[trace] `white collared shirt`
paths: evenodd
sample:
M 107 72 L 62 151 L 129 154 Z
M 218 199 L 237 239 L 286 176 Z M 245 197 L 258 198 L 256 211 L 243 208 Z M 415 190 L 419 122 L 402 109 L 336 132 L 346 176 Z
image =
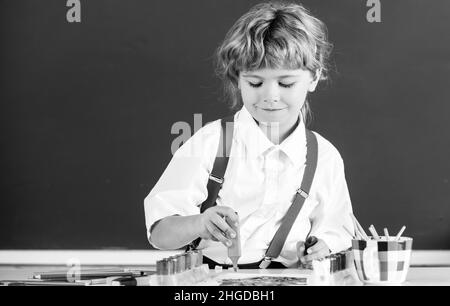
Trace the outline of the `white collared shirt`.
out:
M 244 106 L 235 116 L 234 133 L 230 156 L 222 188 L 215 203 L 231 207 L 238 213 L 240 220 L 240 233 L 242 253 L 239 264 L 256 262 L 262 259 L 284 216 L 291 204 L 297 189 L 301 186 L 306 158 L 306 139 L 304 122 L 300 121 L 295 130 L 279 145 L 272 144 Z M 305 240 L 309 234 L 323 240 L 333 253 L 349 248 L 351 244 L 351 238 L 343 226 L 353 233 L 353 225 L 350 215 L 352 208 L 345 177 L 343 160 L 335 147 L 315 131 L 318 143 L 318 161 L 316 171 L 310 192 L 287 238 L 279 257 L 273 260 L 283 263 L 286 267 L 297 263 L 296 242 Z M 151 241 L 149 230 L 154 222 L 171 215 L 179 215 L 183 216 L 199 214 L 199 206 L 207 197 L 207 183 L 217 152 L 221 127 L 220 120 L 216 120 L 202 128 L 177 150 L 161 177 L 144 201 L 147 232 L 150 243 L 157 248 Z M 199 246 L 204 255 L 219 263 L 231 264 L 226 247 L 220 242 L 209 240 L 202 240 Z

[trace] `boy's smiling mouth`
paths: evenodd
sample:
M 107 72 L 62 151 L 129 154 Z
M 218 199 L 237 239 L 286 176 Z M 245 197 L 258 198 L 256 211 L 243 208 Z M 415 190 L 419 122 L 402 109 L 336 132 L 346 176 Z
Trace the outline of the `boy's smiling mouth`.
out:
M 287 108 L 286 106 L 281 104 L 282 103 L 258 103 L 253 106 L 256 108 L 266 112 L 275 112 L 283 110 Z
M 274 109 L 266 108 L 261 108 L 262 110 L 272 112 L 283 110 L 285 108 L 272 108 Z

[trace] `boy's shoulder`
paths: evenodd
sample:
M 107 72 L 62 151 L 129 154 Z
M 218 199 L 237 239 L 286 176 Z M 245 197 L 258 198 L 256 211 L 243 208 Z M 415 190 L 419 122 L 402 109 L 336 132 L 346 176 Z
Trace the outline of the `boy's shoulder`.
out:
M 182 157 L 203 156 L 206 154 L 213 154 L 216 150 L 219 139 L 220 131 L 220 119 L 206 123 L 202 126 L 196 130 L 193 131 L 189 128 L 184 131 L 182 135 L 178 136 L 175 141 L 172 142 L 172 153 L 178 157 Z
M 328 140 L 316 131 L 312 131 L 316 136 L 318 144 L 318 159 L 323 160 L 331 160 L 339 162 L 343 161 L 340 153 L 336 147 Z
M 217 119 L 209 122 L 206 122 L 203 126 L 194 133 L 194 136 L 201 137 L 205 137 L 218 135 L 220 133 L 221 123 L 221 119 Z
M 220 134 L 221 130 L 221 120 L 225 118 L 220 118 L 218 119 L 207 122 L 199 129 L 194 133 L 194 135 L 198 134 L 197 137 L 202 137 L 215 136 Z M 236 114 L 232 115 L 236 118 Z

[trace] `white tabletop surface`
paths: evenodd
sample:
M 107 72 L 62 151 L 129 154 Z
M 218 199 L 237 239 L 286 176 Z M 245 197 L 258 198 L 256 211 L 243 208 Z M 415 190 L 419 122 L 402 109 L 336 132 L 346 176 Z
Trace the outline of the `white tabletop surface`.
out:
M 450 267 L 411 267 L 410 266 L 406 281 L 401 285 L 408 286 L 450 286 Z M 39 272 L 56 270 L 67 269 L 67 267 L 61 266 L 50 266 L 46 265 L 34 266 L 26 265 L 20 266 L 4 265 L 0 265 L 0 280 L 21 280 L 31 278 L 34 272 Z M 307 275 L 312 272 L 308 271 L 292 269 L 276 269 L 272 270 L 241 270 L 237 273 L 241 273 L 243 276 L 250 274 L 291 276 L 295 275 L 299 276 L 303 275 Z M 153 270 L 155 266 L 145 266 L 139 267 L 135 266 L 131 267 L 117 266 L 92 266 L 83 268 L 125 268 L 149 270 Z

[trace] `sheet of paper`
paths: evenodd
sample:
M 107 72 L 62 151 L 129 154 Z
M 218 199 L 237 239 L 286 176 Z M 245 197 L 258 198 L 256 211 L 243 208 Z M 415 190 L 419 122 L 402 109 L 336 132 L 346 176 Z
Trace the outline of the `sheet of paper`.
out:
M 296 286 L 307 285 L 311 275 L 311 271 L 306 270 L 286 269 L 280 270 L 240 270 L 237 272 L 224 271 L 213 275 L 203 285 L 228 286 Z

